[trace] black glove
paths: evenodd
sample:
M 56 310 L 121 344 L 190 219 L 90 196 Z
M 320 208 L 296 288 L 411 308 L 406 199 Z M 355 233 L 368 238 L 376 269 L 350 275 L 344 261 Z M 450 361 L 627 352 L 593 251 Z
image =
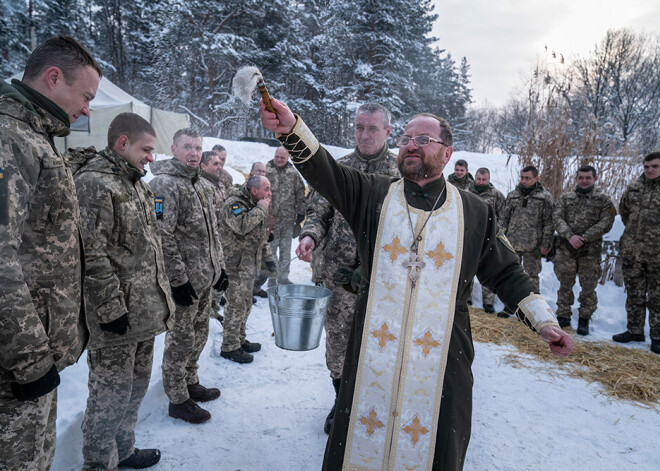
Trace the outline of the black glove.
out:
M 274 239 L 274 234 L 272 233 L 270 233 L 267 239 L 267 242 L 272 242 Z
M 228 277 L 224 269 L 221 269 L 221 274 L 219 279 L 213 287 L 216 290 L 221 292 L 226 290 L 228 286 Z
M 122 335 L 126 334 L 127 331 L 130 326 L 127 313 L 120 317 L 110 322 L 106 323 L 100 323 L 100 329 L 107 332 L 112 332 L 116 334 Z
M 199 299 L 193 287 L 189 281 L 183 285 L 176 287 L 173 286 L 171 287 L 173 298 L 176 304 L 185 307 L 190 306 L 194 303 L 193 298 L 196 300 Z
M 277 272 L 277 267 L 275 262 L 273 261 L 269 261 L 265 262 L 265 264 L 268 269 L 271 273 L 276 274 Z
M 303 214 L 297 214 L 296 220 L 296 224 L 300 224 L 304 221 L 305 217 L 305 215 Z
M 11 383 L 11 392 L 17 400 L 22 401 L 34 400 L 47 394 L 59 386 L 60 382 L 60 377 L 54 364 L 49 371 L 45 375 L 30 383 L 22 384 L 15 382 Z
M 294 239 L 300 238 L 299 237 L 302 231 L 302 227 L 300 223 L 297 222 L 293 224 L 293 228 L 292 237 Z
M 346 266 L 341 266 L 335 273 L 333 277 L 334 282 L 343 286 L 348 292 L 357 293 L 362 279 L 362 272 L 361 265 L 355 268 Z

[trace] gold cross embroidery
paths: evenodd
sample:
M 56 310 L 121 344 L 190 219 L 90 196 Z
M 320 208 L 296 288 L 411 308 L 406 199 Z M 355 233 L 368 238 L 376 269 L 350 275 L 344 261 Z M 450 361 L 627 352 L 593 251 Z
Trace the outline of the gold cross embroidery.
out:
M 368 415 L 360 418 L 359 421 L 361 424 L 367 427 L 366 431 L 370 438 L 376 430 L 384 427 L 384 424 L 378 419 L 377 414 L 373 408 L 372 408 Z
M 389 256 L 392 262 L 395 262 L 399 255 L 407 252 L 408 250 L 400 244 L 400 240 L 398 236 L 395 236 L 391 244 L 387 244 L 383 246 L 384 250 L 389 253 Z
M 411 436 L 411 440 L 414 446 L 419 441 L 420 435 L 424 435 L 430 432 L 426 427 L 422 426 L 417 415 L 413 420 L 411 425 L 408 425 L 403 428 L 403 431 Z
M 384 322 L 380 329 L 373 330 L 371 333 L 378 341 L 379 346 L 381 350 L 385 347 L 388 341 L 393 341 L 397 339 L 389 330 L 387 323 Z
M 429 354 L 431 349 L 437 347 L 441 344 L 432 337 L 430 330 L 427 330 L 423 337 L 415 339 L 413 343 L 422 348 L 422 352 L 425 358 Z
M 432 251 L 427 252 L 426 255 L 430 258 L 434 260 L 436 268 L 440 268 L 443 265 L 444 261 L 447 261 L 454 257 L 453 255 L 445 251 L 444 246 L 442 242 L 437 244 L 436 248 Z

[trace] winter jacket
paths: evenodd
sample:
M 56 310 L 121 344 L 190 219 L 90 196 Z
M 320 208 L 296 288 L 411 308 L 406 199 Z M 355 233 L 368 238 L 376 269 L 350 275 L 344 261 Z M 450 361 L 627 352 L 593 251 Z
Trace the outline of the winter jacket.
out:
M 660 262 L 660 178 L 650 180 L 643 174 L 626 188 L 620 200 L 619 210 L 625 229 L 620 240 L 620 253 L 622 257 L 640 260 L 645 259 Z
M 510 192 L 507 197 L 504 212 L 501 221 L 501 225 L 507 238 L 517 252 L 534 252 L 542 248 L 550 250 L 554 234 L 553 217 L 553 200 L 551 195 L 543 188 L 541 184 L 537 183 L 534 189 L 526 196 L 518 187 Z

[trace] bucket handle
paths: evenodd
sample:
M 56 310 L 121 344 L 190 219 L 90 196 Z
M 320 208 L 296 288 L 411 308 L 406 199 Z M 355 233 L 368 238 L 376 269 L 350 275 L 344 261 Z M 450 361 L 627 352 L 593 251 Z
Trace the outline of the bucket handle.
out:
M 279 273 L 276 279 L 276 286 L 275 293 L 274 293 L 276 301 L 279 303 Z M 288 261 L 282 269 L 281 271 L 283 271 L 290 265 L 292 261 L 298 258 L 298 256 L 296 255 Z

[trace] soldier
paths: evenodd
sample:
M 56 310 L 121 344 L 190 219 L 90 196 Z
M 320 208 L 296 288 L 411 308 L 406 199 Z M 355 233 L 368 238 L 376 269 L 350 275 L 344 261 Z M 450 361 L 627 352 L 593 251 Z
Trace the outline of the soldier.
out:
M 539 294 L 539 274 L 542 269 L 541 257 L 547 255 L 551 247 L 554 232 L 553 219 L 553 200 L 551 194 L 544 189 L 539 181 L 538 169 L 533 166 L 526 166 L 521 171 L 519 184 L 507 197 L 501 222 L 502 230 L 519 256 L 524 269 L 530 277 L 535 287 L 535 292 Z M 508 318 L 512 313 L 505 307 L 504 311 L 497 313 L 499 317 Z
M 83 260 L 84 255 L 80 232 L 80 216 L 73 179 L 68 165 L 53 143 L 54 136 L 68 136 L 70 124 L 80 117 L 89 115 L 89 102 L 95 97 L 101 74 L 100 66 L 83 46 L 69 36 L 55 36 L 40 45 L 28 56 L 22 81 L 0 82 L 0 262 L 0 470 L 44 470 L 50 468 L 55 451 L 57 386 L 60 382 L 59 371 L 74 363 L 84 350 L 88 338 L 82 292 Z
M 290 162 L 288 154 L 283 147 L 279 147 L 276 151 L 273 159 L 266 164 L 266 176 L 270 182 L 273 196 L 271 211 L 273 219 L 273 239 L 270 243 L 271 253 L 276 257 L 279 276 L 278 281 L 282 284 L 292 284 L 288 277 L 291 246 L 294 229 L 294 224 L 299 224 L 304 220 L 305 206 L 305 187 L 301 177 Z M 275 286 L 275 278 L 270 278 L 267 286 Z
M 233 184 L 233 179 L 230 173 L 224 169 L 225 163 L 226 165 L 227 153 L 225 147 L 219 144 L 215 144 L 212 149 L 218 156 L 220 162 L 220 166 L 221 170 L 219 177 L 221 182 L 227 191 Z
M 648 308 L 652 352 L 660 355 L 660 223 L 660 152 L 652 152 L 645 157 L 643 163 L 644 173 L 629 185 L 622 196 L 619 206 L 621 217 L 625 227 L 620 243 L 620 253 L 622 258 L 624 282 L 627 292 L 626 308 L 627 314 L 627 331 L 613 336 L 615 342 L 645 341 L 644 329 L 646 310 Z
M 340 384 L 348 340 L 353 319 L 357 290 L 361 277 L 360 262 L 357 253 L 355 237 L 344 217 L 331 206 L 328 201 L 316 192 L 312 192 L 298 250 L 311 251 L 318 247 L 313 256 L 314 274 L 319 279 L 314 281 L 332 291 L 325 320 L 326 338 L 326 362 L 336 394 Z M 366 173 L 375 173 L 399 178 L 396 157 L 389 149 L 385 141 L 391 133 L 391 115 L 385 107 L 376 103 L 369 103 L 358 107 L 355 118 L 355 135 L 356 147 L 353 152 L 337 160 L 344 165 L 358 169 Z M 325 421 L 324 430 L 328 434 L 333 421 L 335 409 L 334 404 Z
M 490 173 L 488 168 L 482 167 L 477 170 L 475 177 L 475 181 L 471 183 L 468 188 L 471 192 L 479 196 L 488 204 L 492 207 L 499 222 L 503 213 L 505 202 L 505 196 L 490 183 Z M 494 293 L 482 285 L 482 300 L 485 313 L 494 313 Z
M 597 295 L 595 289 L 602 273 L 601 265 L 602 236 L 611 229 L 616 211 L 610 198 L 601 189 L 594 187 L 598 177 L 595 168 L 591 166 L 582 166 L 577 173 L 577 185 L 575 190 L 562 194 L 554 209 L 554 226 L 559 236 L 554 265 L 554 270 L 560 284 L 557 294 L 557 314 L 558 322 L 561 327 L 570 326 L 571 316 L 571 307 L 574 301 L 573 287 L 577 274 L 579 278 L 581 291 L 578 299 L 580 303 L 577 334 L 582 335 L 589 335 L 589 322 L 597 306 Z
M 257 302 L 254 296 L 258 296 L 262 298 L 267 298 L 267 292 L 261 288 L 264 282 L 270 277 L 277 277 L 277 272 L 276 265 L 274 261 L 266 263 L 263 259 L 261 268 L 256 270 L 253 291 L 253 304 Z M 266 176 L 266 166 L 261 162 L 254 162 L 251 168 L 248 178 L 255 175 L 262 176 Z M 274 226 L 273 217 L 271 213 L 269 212 L 267 227 L 267 242 L 272 242 L 274 238 L 273 234 Z
M 89 367 L 89 396 L 82 426 L 84 470 L 101 470 L 114 469 L 118 466 L 144 468 L 157 464 L 161 456 L 158 449 L 138 449 L 134 447 L 138 409 L 148 388 L 151 372 L 155 336 L 166 330 L 166 322 L 175 309 L 166 275 L 155 210 L 158 203 L 148 185 L 142 181 L 145 164 L 152 162 L 156 136 L 154 129 L 146 120 L 133 113 L 122 113 L 113 119 L 108 131 L 108 147 L 87 161 L 77 172 L 74 177 L 81 211 L 82 231 L 86 252 L 86 288 L 87 323 L 91 329 L 87 359 Z
M 253 176 L 256 175 L 261 176 L 265 176 L 266 174 L 266 169 L 265 165 L 261 162 L 254 162 L 251 168 L 251 170 L 249 176 Z
M 170 400 L 168 415 L 192 423 L 201 423 L 210 419 L 211 414 L 196 403 L 217 399 L 221 395 L 218 388 L 206 388 L 199 383 L 197 362 L 208 337 L 212 287 L 218 290 L 226 290 L 227 278 L 223 268 L 222 255 L 213 199 L 214 191 L 207 179 L 200 178 L 200 163 L 202 151 L 202 138 L 196 130 L 188 128 L 178 131 L 174 134 L 172 147 L 173 159 L 154 163 L 150 166 L 155 178 L 150 182 L 156 197 L 163 199 L 163 210 L 158 222 L 161 233 L 166 270 L 176 306 L 174 323 L 166 336 L 162 367 L 164 389 Z
M 458 159 L 455 164 L 454 173 L 450 174 L 448 178 L 448 181 L 458 188 L 462 190 L 468 191 L 470 184 L 474 182 L 474 178 L 468 171 L 468 163 L 462 159 Z
M 271 202 L 270 182 L 263 176 L 253 176 L 248 179 L 245 186 L 241 188 L 240 192 L 228 198 L 223 207 L 221 221 L 222 235 L 226 248 L 226 264 L 229 280 L 227 295 L 228 300 L 225 309 L 224 331 L 220 357 L 239 363 L 249 363 L 253 361 L 253 353 L 261 350 L 261 344 L 246 339 L 246 324 L 252 306 L 251 302 L 255 271 L 261 265 L 262 257 L 271 264 L 275 263 L 266 240 L 267 236 L 266 227 L 269 207 Z

